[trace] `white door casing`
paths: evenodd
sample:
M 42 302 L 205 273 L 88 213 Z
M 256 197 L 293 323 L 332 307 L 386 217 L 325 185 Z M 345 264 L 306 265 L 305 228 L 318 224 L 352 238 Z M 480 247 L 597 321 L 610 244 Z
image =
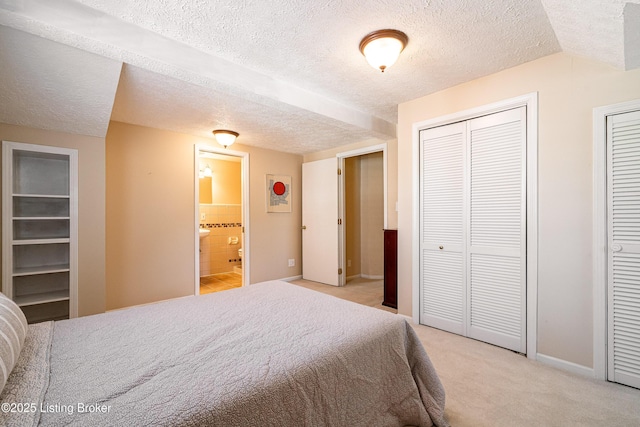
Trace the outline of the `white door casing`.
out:
M 339 277 L 339 286 L 344 286 L 347 280 L 346 239 L 346 213 L 345 166 L 345 162 L 347 158 L 356 157 L 378 152 L 382 152 L 383 158 L 383 229 L 387 229 L 388 225 L 387 216 L 388 207 L 387 168 L 387 143 L 375 145 L 338 153 L 336 156 L 339 167 L 342 172 L 338 177 L 338 196 L 339 216 L 342 220 L 342 224 L 339 225 L 339 267 L 344 272 Z
M 415 190 L 412 194 L 411 206 L 413 206 L 411 228 L 413 232 L 411 237 L 412 249 L 411 253 L 412 301 L 412 317 L 414 322 L 419 323 L 421 316 L 421 246 L 421 184 L 420 180 L 421 158 L 421 142 L 420 133 L 424 130 L 472 119 L 524 106 L 526 111 L 526 249 L 526 357 L 533 360 L 538 358 L 537 348 L 538 252 L 538 92 L 533 92 L 524 95 L 464 110 L 414 123 L 412 127 L 412 186 Z
M 303 279 L 339 286 L 338 221 L 338 165 L 336 157 L 302 164 L 302 169 L 302 262 Z
M 420 249 L 420 322 L 521 352 L 526 353 L 526 151 L 526 106 L 469 120 L 420 131 L 421 150 L 420 191 L 421 244 Z
M 200 219 L 199 216 L 199 157 L 201 152 L 231 157 L 236 157 L 241 159 L 242 222 L 242 238 L 241 247 L 243 248 L 242 265 L 243 269 L 242 278 L 242 286 L 248 286 L 251 282 L 250 273 L 251 269 L 250 230 L 250 214 L 249 179 L 249 153 L 227 149 L 220 148 L 206 144 L 195 144 L 194 149 L 194 242 L 195 247 L 194 282 L 194 295 L 200 295 L 200 283 L 199 270 L 200 264 L 198 255 L 200 246 L 198 232 Z

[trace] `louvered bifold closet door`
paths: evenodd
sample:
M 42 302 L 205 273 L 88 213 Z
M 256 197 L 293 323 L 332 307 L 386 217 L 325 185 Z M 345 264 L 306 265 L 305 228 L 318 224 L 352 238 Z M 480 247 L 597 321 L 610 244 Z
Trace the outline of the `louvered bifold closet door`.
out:
M 526 354 L 525 294 L 526 290 L 526 182 L 525 178 L 526 136 L 526 108 L 522 107 L 471 120 L 468 124 L 470 152 L 469 159 L 470 181 L 469 224 L 467 254 L 468 305 L 469 309 L 468 336 Z
M 458 123 L 420 131 L 421 166 L 420 181 L 421 200 L 420 211 L 421 222 L 420 269 L 421 284 L 420 297 L 421 302 L 420 323 L 464 335 L 466 319 L 463 246 L 464 236 L 463 212 L 464 206 L 464 167 L 465 123 Z
M 608 188 L 608 380 L 617 382 L 640 388 L 640 111 L 610 116 L 607 123 Z

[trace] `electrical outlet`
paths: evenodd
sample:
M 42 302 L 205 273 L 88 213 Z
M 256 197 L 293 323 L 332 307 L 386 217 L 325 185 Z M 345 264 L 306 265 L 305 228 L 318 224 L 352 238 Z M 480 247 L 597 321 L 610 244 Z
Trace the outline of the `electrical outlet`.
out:
M 347 267 L 351 267 L 351 260 L 349 260 L 351 259 L 347 260 Z
M 200 216 L 200 220 L 205 220 L 206 218 L 206 217 L 205 213 L 201 213 Z
M 295 265 L 295 259 L 289 259 L 288 262 L 288 267 L 294 267 Z

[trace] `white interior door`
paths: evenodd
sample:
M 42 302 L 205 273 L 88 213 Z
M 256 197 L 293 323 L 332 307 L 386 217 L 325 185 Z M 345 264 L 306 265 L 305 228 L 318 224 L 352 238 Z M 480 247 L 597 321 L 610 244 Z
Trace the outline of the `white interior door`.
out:
M 607 120 L 607 183 L 608 213 L 608 380 L 640 388 L 640 111 L 610 116 Z
M 338 167 L 336 157 L 302 164 L 302 218 L 303 230 L 302 247 L 303 251 L 302 262 L 303 279 L 310 280 L 335 286 L 339 286 L 338 221 Z

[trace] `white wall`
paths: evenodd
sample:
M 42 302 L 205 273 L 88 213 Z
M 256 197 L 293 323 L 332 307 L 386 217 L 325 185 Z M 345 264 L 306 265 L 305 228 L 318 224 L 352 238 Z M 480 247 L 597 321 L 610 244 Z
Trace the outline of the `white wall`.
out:
M 603 64 L 560 53 L 537 60 L 400 105 L 398 134 L 399 264 L 399 313 L 412 316 L 412 276 L 412 238 L 413 193 L 412 166 L 414 162 L 412 147 L 412 124 L 533 92 L 539 92 L 539 165 L 538 196 L 539 200 L 538 273 L 538 329 L 537 344 L 539 353 L 587 367 L 593 367 L 592 208 L 592 109 L 596 107 L 640 98 L 640 70 L 622 72 Z

